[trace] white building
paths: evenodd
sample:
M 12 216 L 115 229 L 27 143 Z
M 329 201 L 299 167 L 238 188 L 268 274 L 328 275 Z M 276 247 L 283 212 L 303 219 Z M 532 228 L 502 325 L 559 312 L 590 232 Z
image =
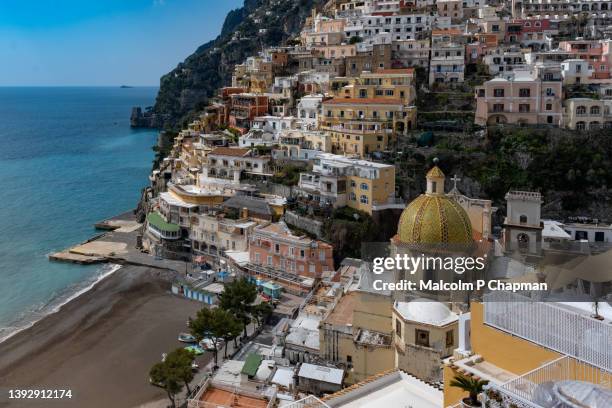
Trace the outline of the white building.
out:
M 589 79 L 593 72 L 593 68 L 587 61 L 580 59 L 567 59 L 560 64 L 561 68 L 561 72 L 563 79 L 563 85 L 574 85 L 585 84 L 589 82 Z
M 418 408 L 438 408 L 443 407 L 443 392 L 437 388 L 415 377 L 398 370 L 392 372 L 371 377 L 345 390 L 329 395 L 321 405 L 313 405 L 318 401 L 313 397 L 309 397 L 313 406 L 324 408 L 387 408 L 404 406 Z M 290 405 L 285 408 L 303 407 L 300 401 Z
M 390 33 L 392 40 L 405 40 L 418 38 L 420 34 L 424 34 L 431 29 L 436 17 L 424 12 L 420 14 L 398 15 L 389 16 L 371 15 L 364 15 L 353 18 L 349 18 L 345 26 L 345 33 L 347 38 L 356 37 L 367 39 L 382 33 Z
M 297 105 L 297 114 L 300 124 L 301 129 L 308 130 L 313 130 L 317 128 L 319 116 L 321 113 L 321 108 L 324 97 L 322 94 L 316 94 L 314 95 L 306 95 L 300 99 Z

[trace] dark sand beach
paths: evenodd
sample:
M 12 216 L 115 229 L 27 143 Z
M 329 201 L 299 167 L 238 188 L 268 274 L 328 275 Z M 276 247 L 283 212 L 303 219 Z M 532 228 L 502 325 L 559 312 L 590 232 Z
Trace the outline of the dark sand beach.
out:
M 179 331 L 184 331 L 187 318 L 200 308 L 201 304 L 170 295 L 168 277 L 158 270 L 129 266 L 122 268 L 99 283 L 92 289 L 32 326 L 0 344 L 0 407 L 81 407 L 85 408 L 132 407 L 151 401 L 166 398 L 165 391 L 148 384 L 148 372 L 151 366 L 160 359 L 162 353 L 180 346 L 176 338 Z M 72 389 L 72 400 L 8 400 L 8 389 Z

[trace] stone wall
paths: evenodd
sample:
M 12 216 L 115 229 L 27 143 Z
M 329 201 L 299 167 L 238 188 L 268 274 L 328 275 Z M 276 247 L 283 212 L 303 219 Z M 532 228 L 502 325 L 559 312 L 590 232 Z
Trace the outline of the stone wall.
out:
M 289 210 L 287 210 L 284 215 L 284 220 L 288 225 L 293 226 L 309 233 L 316 236 L 317 238 L 321 238 L 323 234 L 323 222 L 319 221 L 313 219 L 308 217 L 302 216 Z

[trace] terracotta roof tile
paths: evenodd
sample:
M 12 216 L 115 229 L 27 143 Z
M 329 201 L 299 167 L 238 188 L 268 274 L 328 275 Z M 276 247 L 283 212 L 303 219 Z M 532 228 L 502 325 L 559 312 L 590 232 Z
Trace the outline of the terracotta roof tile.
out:
M 239 148 L 223 147 L 218 147 L 209 153 L 209 154 L 216 155 L 231 156 L 238 157 L 243 157 L 247 155 L 250 151 L 250 149 Z

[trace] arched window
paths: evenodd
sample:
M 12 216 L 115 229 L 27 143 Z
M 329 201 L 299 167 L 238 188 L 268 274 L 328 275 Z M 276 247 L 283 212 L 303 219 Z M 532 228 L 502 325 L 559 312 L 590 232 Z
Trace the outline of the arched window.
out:
M 519 219 L 521 224 L 526 224 L 528 220 L 528 217 L 525 215 L 521 215 Z
M 592 106 L 590 109 L 590 114 L 593 115 L 599 115 L 600 113 L 600 108 L 597 106 Z
M 589 125 L 589 129 L 592 130 L 596 130 L 601 128 L 601 124 L 600 123 L 595 121 L 596 122 L 591 122 Z
M 578 115 L 582 115 L 586 114 L 586 107 L 584 106 L 578 106 L 576 109 L 576 114 Z
M 576 130 L 585 130 L 586 126 L 586 123 L 582 121 L 576 123 Z

